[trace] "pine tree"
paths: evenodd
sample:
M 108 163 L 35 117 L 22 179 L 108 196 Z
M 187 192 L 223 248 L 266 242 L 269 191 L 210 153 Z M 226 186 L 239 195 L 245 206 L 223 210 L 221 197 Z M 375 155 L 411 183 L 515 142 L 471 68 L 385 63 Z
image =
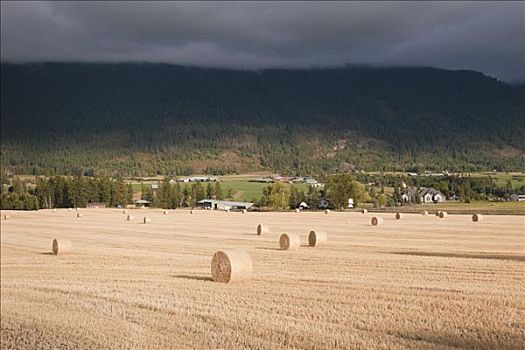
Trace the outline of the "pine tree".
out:
M 214 191 L 215 199 L 220 200 L 224 199 L 223 198 L 223 195 L 221 185 L 219 181 L 217 181 L 216 183 L 215 181 L 215 186 Z

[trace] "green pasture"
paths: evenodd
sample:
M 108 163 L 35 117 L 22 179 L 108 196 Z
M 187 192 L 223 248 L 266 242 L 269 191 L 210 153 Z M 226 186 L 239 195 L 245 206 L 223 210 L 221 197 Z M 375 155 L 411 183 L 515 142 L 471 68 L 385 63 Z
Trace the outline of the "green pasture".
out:
M 264 187 L 272 184 L 254 182 L 250 182 L 246 179 L 242 180 L 236 179 L 221 180 L 221 187 L 225 195 L 231 188 L 234 200 L 243 201 L 251 201 L 254 199 L 258 200 L 261 196 Z M 141 191 L 141 183 L 132 183 L 132 187 L 134 192 Z M 293 184 L 298 190 L 303 191 L 307 190 L 307 185 L 303 184 Z M 184 188 L 184 186 L 192 185 L 188 183 L 181 183 L 181 187 Z M 208 183 L 202 183 L 202 184 L 205 189 Z M 152 185 L 148 183 L 143 184 L 147 187 Z

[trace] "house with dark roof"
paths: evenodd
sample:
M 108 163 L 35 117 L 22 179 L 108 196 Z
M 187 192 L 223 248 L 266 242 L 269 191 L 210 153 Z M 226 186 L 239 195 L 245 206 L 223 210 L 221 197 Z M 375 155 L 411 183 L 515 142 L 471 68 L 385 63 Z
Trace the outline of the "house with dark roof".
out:
M 147 200 L 139 199 L 140 200 L 135 200 L 134 203 L 136 207 L 150 207 L 151 203 L 151 202 Z
M 438 190 L 433 188 L 429 188 L 423 187 L 419 191 L 415 188 L 409 188 L 402 193 L 402 197 L 405 202 L 414 202 L 414 198 L 419 197 L 420 203 L 437 203 L 446 201 L 444 194 Z

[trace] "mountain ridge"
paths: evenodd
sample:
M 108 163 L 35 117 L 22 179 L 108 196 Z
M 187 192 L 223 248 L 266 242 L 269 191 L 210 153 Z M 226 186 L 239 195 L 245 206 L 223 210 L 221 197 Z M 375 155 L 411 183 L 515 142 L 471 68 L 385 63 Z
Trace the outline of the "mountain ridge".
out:
M 207 173 L 236 173 L 266 169 L 290 173 L 304 174 L 353 170 L 399 170 L 416 169 L 465 171 L 480 170 L 523 170 L 525 100 L 521 89 L 474 71 L 464 70 L 453 71 L 426 67 L 369 68 L 357 67 L 283 70 L 241 71 L 156 64 L 98 64 L 76 63 L 12 64 L 2 63 L 1 85 L 2 169 L 15 173 L 56 174 L 83 173 L 133 175 Z

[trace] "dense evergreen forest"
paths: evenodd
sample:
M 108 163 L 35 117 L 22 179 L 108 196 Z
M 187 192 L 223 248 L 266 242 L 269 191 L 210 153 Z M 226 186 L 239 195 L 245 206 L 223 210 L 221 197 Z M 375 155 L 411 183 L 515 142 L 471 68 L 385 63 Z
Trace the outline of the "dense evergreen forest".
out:
M 10 174 L 127 176 L 241 173 L 266 169 L 293 175 L 313 175 L 356 170 L 432 170 L 436 171 L 525 170 L 525 89 L 514 87 L 474 71 L 454 71 L 429 68 L 382 68 L 350 67 L 333 69 L 237 71 L 150 64 L 79 64 L 75 63 L 3 64 L 1 68 L 1 170 Z
M 133 203 L 133 191 L 131 185 L 126 185 L 121 178 L 113 179 L 106 177 L 93 178 L 87 177 L 72 177 L 56 176 L 49 178 L 37 178 L 35 183 L 30 183 L 14 179 L 11 185 L 2 184 L 0 199 L 0 209 L 17 210 L 31 210 L 59 208 L 85 207 L 89 203 L 98 203 L 102 202 L 111 207 L 122 206 Z

